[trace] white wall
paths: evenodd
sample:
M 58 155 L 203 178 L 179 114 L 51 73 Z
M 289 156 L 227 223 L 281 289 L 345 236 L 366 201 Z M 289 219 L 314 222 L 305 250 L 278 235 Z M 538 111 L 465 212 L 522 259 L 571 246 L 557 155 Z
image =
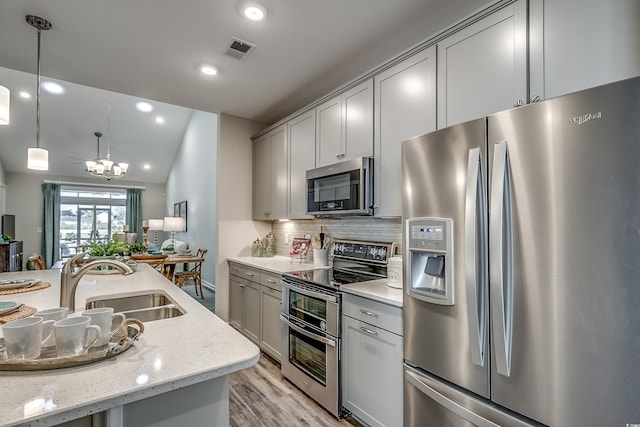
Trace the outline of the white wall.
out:
M 216 281 L 216 314 L 223 319 L 228 321 L 229 290 L 227 258 L 233 256 L 250 256 L 250 243 L 258 237 L 264 237 L 271 229 L 271 222 L 253 222 L 252 217 L 252 156 L 253 144 L 250 137 L 266 126 L 263 124 L 221 113 L 217 173 L 218 177 L 217 202 L 218 235 Z
M 164 213 L 164 196 L 165 186 L 161 184 L 145 183 L 119 180 L 108 184 L 103 180 L 92 178 L 83 179 L 75 177 L 58 176 L 39 173 L 13 173 L 7 172 L 5 176 L 6 182 L 6 200 L 5 213 L 16 215 L 16 240 L 23 240 L 23 268 L 25 268 L 28 256 L 34 253 L 42 253 L 41 246 L 42 233 L 38 231 L 42 224 L 43 199 L 41 185 L 46 180 L 78 183 L 104 184 L 108 186 L 141 186 L 146 188 L 142 193 L 143 218 L 158 217 Z
M 201 111 L 194 110 L 188 124 L 181 144 L 169 175 L 166 186 L 167 194 L 163 216 L 173 216 L 174 204 L 187 200 L 187 232 L 176 233 L 175 239 L 185 241 L 193 251 L 202 248 L 207 249 L 206 260 L 202 267 L 202 279 L 209 284 L 215 284 L 216 234 L 216 174 L 218 135 L 218 115 Z

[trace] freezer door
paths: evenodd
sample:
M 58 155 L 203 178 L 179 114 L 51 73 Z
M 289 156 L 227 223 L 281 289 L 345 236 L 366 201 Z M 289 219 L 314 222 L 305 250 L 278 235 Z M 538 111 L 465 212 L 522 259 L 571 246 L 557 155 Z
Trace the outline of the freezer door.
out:
M 640 77 L 497 114 L 488 118 L 488 133 L 490 169 L 490 274 L 492 358 L 491 391 L 492 400 L 532 419 L 554 426 L 621 426 L 640 423 L 640 200 Z
M 486 193 L 486 120 L 480 119 L 434 132 L 402 143 L 404 237 L 405 280 L 404 315 L 404 344 L 405 360 L 430 372 L 482 396 L 489 397 L 488 315 L 486 308 L 488 303 L 485 253 L 486 249 L 486 227 L 484 197 Z M 434 278 L 433 266 L 424 260 L 427 255 L 437 256 L 445 250 L 443 271 L 447 277 L 438 282 L 443 286 L 426 285 L 416 282 L 427 277 Z M 441 240 L 453 239 L 444 246 L 426 235 L 435 234 L 422 231 L 420 224 L 447 227 Z M 442 290 L 443 299 L 430 298 L 435 287 Z
M 511 413 L 477 397 L 446 384 L 427 374 L 405 365 L 404 372 L 404 395 L 407 402 L 405 406 L 405 427 L 411 427 L 529 427 L 541 425 Z

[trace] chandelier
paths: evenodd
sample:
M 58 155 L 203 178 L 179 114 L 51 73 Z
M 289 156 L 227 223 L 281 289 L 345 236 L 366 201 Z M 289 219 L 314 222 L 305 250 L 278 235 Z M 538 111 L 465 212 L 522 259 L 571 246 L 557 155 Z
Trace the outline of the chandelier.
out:
M 100 139 L 102 136 L 102 132 L 95 132 L 94 134 L 97 138 L 97 151 L 96 158 L 85 162 L 86 166 L 85 170 L 94 176 L 103 178 L 108 181 L 114 178 L 119 178 L 125 175 L 129 166 L 127 163 L 114 163 L 110 158 L 110 144 L 107 144 L 107 152 L 106 159 L 100 159 Z

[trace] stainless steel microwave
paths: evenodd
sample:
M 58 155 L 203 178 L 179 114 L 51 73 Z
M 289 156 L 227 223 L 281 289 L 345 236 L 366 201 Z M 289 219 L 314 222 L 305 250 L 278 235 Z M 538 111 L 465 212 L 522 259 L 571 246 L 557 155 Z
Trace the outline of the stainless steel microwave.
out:
M 373 157 L 360 157 L 334 164 L 313 169 L 306 172 L 307 191 L 307 214 L 319 216 L 342 215 L 373 215 Z

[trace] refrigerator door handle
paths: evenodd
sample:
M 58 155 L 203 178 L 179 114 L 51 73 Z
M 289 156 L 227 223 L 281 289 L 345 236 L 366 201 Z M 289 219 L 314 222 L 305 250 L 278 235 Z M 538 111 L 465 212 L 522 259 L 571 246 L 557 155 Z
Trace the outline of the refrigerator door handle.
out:
M 486 315 L 487 274 L 486 267 L 486 211 L 481 152 L 480 148 L 469 149 L 466 182 L 465 207 L 465 267 L 467 298 L 467 306 L 469 323 L 471 356 L 472 363 L 482 367 L 485 363 L 486 333 L 487 326 Z
M 496 364 L 496 369 L 499 374 L 509 377 L 511 368 L 512 327 L 513 317 L 513 285 L 512 268 L 513 264 L 512 255 L 513 251 L 511 225 L 511 189 L 508 151 L 506 142 L 501 142 L 494 145 L 493 166 L 491 179 L 490 210 L 490 221 L 489 236 L 490 280 L 491 288 L 490 297 L 491 301 L 490 308 L 494 336 Z
M 405 376 L 408 381 L 421 392 L 451 412 L 463 418 L 478 427 L 499 427 L 499 425 L 494 423 L 464 407 L 440 393 L 428 385 L 421 381 L 417 375 L 409 371 L 405 371 Z

